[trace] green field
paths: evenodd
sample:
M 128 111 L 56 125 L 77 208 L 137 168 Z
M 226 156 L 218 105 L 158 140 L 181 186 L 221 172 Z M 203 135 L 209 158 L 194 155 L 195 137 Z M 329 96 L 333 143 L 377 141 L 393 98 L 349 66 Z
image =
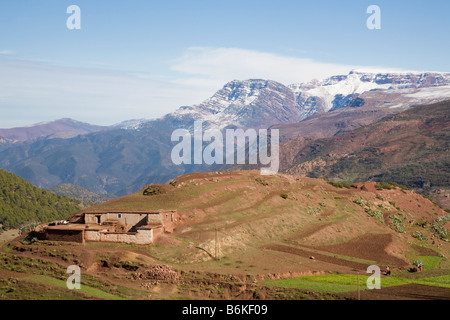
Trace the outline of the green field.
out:
M 333 293 L 354 291 L 358 290 L 358 275 L 350 274 L 329 274 L 327 275 L 307 276 L 266 282 L 266 286 L 271 286 L 289 288 L 293 288 L 318 291 L 323 292 L 335 292 Z M 401 277 L 381 277 L 381 288 L 410 284 L 419 284 L 431 286 L 436 286 L 446 288 L 450 288 L 450 274 L 445 275 L 425 277 L 417 279 L 409 279 Z M 360 290 L 367 290 L 368 275 L 359 275 Z

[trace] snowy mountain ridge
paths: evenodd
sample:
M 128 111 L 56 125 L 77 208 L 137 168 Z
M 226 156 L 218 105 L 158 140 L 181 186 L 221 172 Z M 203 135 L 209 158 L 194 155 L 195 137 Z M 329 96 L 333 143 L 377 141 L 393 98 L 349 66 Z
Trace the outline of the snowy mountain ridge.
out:
M 253 79 L 241 81 L 235 80 L 228 83 L 211 97 L 200 104 L 182 107 L 169 116 L 176 119 L 181 123 L 189 119 L 201 120 L 212 126 L 220 128 L 253 126 L 262 127 L 280 123 L 291 123 L 300 121 L 320 112 L 327 112 L 346 107 L 361 107 L 366 105 L 393 108 L 406 108 L 412 105 L 437 102 L 450 98 L 450 73 L 431 72 L 372 73 L 354 70 L 347 75 L 339 75 L 320 80 L 313 80 L 307 83 L 292 84 L 287 86 L 271 80 Z

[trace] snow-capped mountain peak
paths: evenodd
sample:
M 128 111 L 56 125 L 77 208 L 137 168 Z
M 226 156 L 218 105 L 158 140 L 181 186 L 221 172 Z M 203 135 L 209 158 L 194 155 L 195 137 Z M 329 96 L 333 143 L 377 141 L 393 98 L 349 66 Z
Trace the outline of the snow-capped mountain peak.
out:
M 234 80 L 228 83 L 211 97 L 200 104 L 189 107 L 182 107 L 170 116 L 180 119 L 188 117 L 202 120 L 210 125 L 220 128 L 231 127 L 229 126 L 242 127 L 246 126 L 261 127 L 269 126 L 274 120 L 278 118 L 282 121 L 288 119 L 297 119 L 298 114 L 293 91 L 281 84 L 274 81 L 258 79 L 252 79 L 243 81 Z
M 128 130 L 137 130 L 143 124 L 149 121 L 151 121 L 147 119 L 134 119 L 130 120 L 127 120 L 114 125 L 112 127 Z
M 325 112 L 344 107 L 359 107 L 365 103 L 363 95 L 369 92 L 378 91 L 386 93 L 412 94 L 418 90 L 425 88 L 436 87 L 442 87 L 444 92 L 444 97 L 447 89 L 446 86 L 450 85 L 450 73 L 417 72 L 381 73 L 371 73 L 354 70 L 347 75 L 340 75 L 321 80 L 314 80 L 308 83 L 302 84 L 295 84 L 288 86 L 294 92 L 301 111 L 301 117 L 306 118 L 317 112 Z
M 422 72 L 373 73 L 354 70 L 346 75 L 338 75 L 323 79 L 286 86 L 275 81 L 259 79 L 253 79 L 241 81 L 235 80 L 226 84 L 211 97 L 198 105 L 180 107 L 178 110 L 159 119 L 168 126 L 172 127 L 192 129 L 195 120 L 203 120 L 205 127 L 228 128 L 266 128 L 272 125 L 284 123 L 294 123 L 307 118 L 319 112 L 327 112 L 346 107 L 372 107 L 405 108 L 415 105 L 435 102 L 450 99 L 450 73 Z M 141 127 L 146 124 L 139 121 L 128 124 L 126 128 L 136 128 Z

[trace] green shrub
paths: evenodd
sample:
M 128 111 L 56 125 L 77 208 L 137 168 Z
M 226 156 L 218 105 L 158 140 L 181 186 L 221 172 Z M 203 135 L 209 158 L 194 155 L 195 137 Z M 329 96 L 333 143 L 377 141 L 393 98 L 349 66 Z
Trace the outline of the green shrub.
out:
M 308 214 L 311 215 L 315 215 L 320 213 L 321 211 L 321 209 L 320 208 L 316 208 L 308 207 Z
M 143 195 L 146 196 L 152 196 L 157 195 L 162 193 L 162 190 L 158 187 L 154 185 L 150 185 L 144 190 Z
M 268 183 L 261 178 L 259 177 L 255 179 L 256 182 L 264 186 L 268 186 Z
M 331 181 L 327 181 L 327 183 L 337 188 L 345 188 L 349 189 L 351 188 L 351 184 L 343 182 L 339 182 L 339 183 Z
M 400 233 L 404 233 L 404 220 L 399 217 L 395 215 L 390 216 L 390 218 L 392 221 L 392 225 L 394 226 L 394 230 Z
M 355 203 L 361 206 L 362 208 L 364 205 L 364 199 L 361 195 L 359 198 L 353 201 Z
M 440 223 L 445 223 L 449 221 L 450 221 L 450 215 L 445 215 L 447 216 L 442 216 L 437 218 L 435 221 L 435 222 Z
M 410 235 L 412 236 L 412 237 L 422 241 L 425 241 L 429 239 L 419 231 L 417 231 Z
M 369 214 L 368 215 L 375 218 L 381 222 L 385 223 L 384 222 L 384 218 L 383 213 L 379 210 L 376 209 L 374 210 L 370 208 L 366 208 L 365 212 Z
M 377 184 L 375 186 L 377 190 L 381 190 L 385 189 L 390 190 L 394 189 L 399 186 L 397 183 L 391 182 L 381 182 Z
M 440 226 L 435 223 L 432 223 L 431 225 L 431 229 L 436 236 L 440 239 L 446 241 L 448 241 L 448 231 L 444 228 Z
M 288 194 L 284 193 L 280 195 L 283 199 L 288 199 Z

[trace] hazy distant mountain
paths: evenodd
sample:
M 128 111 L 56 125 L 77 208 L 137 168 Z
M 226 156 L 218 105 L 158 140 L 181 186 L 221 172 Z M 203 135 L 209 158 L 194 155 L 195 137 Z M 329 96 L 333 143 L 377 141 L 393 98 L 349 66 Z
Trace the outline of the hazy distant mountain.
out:
M 50 122 L 40 123 L 26 127 L 20 127 L 8 129 L 0 129 L 0 144 L 2 139 L 11 142 L 21 142 L 33 140 L 41 137 L 58 138 L 70 138 L 81 134 L 85 134 L 99 131 L 107 129 L 107 127 L 93 125 L 66 118 Z
M 109 127 L 83 126 L 72 120 L 63 121 L 70 131 L 54 130 L 28 136 L 22 132 L 22 143 L 11 143 L 8 139 L 0 148 L 0 167 L 17 174 L 40 187 L 50 188 L 63 183 L 70 183 L 81 186 L 99 194 L 110 193 L 121 195 L 133 192 L 150 183 L 166 183 L 176 176 L 195 171 L 218 170 L 219 167 L 184 165 L 178 167 L 172 163 L 170 155 L 175 143 L 170 141 L 173 130 L 181 128 L 192 129 L 195 120 L 204 121 L 205 125 L 221 128 L 266 128 L 273 125 L 280 128 L 283 142 L 300 137 L 327 137 L 346 132 L 369 124 L 418 104 L 450 99 L 450 74 L 439 73 L 377 74 L 351 72 L 350 74 L 304 84 L 286 86 L 275 81 L 261 80 L 232 81 L 203 103 L 192 106 L 185 106 L 159 119 L 126 121 L 118 125 Z M 83 134 L 69 134 L 71 129 L 93 131 Z M 9 136 L 15 140 L 21 138 Z

